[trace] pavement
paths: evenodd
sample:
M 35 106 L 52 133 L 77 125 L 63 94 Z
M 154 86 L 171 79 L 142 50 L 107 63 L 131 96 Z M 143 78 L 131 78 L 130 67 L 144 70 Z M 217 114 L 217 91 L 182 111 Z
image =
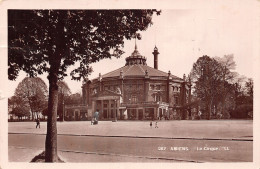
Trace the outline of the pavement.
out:
M 182 121 L 158 121 L 159 128 L 150 127 L 150 121 L 120 121 L 116 122 L 106 121 L 100 121 L 98 125 L 90 125 L 90 121 L 72 122 L 57 122 L 58 136 L 58 155 L 66 162 L 221 162 L 226 161 L 235 162 L 239 161 L 246 162 L 252 161 L 253 153 L 253 120 L 209 120 L 189 121 L 184 120 Z M 35 129 L 36 124 L 32 122 L 9 122 L 8 128 L 9 136 L 8 144 L 9 162 L 29 162 L 34 157 L 39 154 L 44 150 L 44 146 L 46 130 L 46 122 L 41 122 L 41 129 Z M 203 148 L 207 147 L 212 148 L 216 147 L 222 149 L 219 151 L 207 150 L 201 151 L 195 150 L 196 147 Z M 172 151 L 171 147 L 188 147 L 190 149 L 188 153 L 185 151 Z M 167 150 L 157 150 L 161 148 L 165 147 Z M 89 146 L 90 143 L 94 144 L 96 146 Z M 230 149 L 226 151 L 224 147 Z

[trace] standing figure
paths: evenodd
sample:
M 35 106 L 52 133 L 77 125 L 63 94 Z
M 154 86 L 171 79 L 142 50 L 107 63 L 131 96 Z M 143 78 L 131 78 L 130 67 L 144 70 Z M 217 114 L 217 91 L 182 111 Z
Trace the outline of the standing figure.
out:
M 158 122 L 155 123 L 155 128 L 158 128 Z
M 199 120 L 201 120 L 201 116 L 202 114 L 200 110 L 198 113 Z
M 150 123 L 150 128 L 152 128 L 152 120 Z
M 96 111 L 94 114 L 94 120 L 93 124 L 98 124 L 99 112 L 99 110 L 97 108 Z
M 39 126 L 40 129 L 40 122 L 39 118 L 37 118 L 36 123 L 36 128 Z

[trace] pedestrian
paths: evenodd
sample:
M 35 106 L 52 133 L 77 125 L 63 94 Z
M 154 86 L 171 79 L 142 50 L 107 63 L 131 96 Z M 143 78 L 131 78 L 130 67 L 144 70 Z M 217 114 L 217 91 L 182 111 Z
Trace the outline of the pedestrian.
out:
M 201 116 L 202 114 L 200 110 L 198 113 L 199 120 L 201 120 Z
M 39 126 L 40 129 L 40 122 L 39 118 L 37 118 L 36 123 L 36 128 Z
M 96 112 L 94 114 L 94 120 L 93 125 L 98 124 L 99 114 L 99 109 L 96 109 Z
M 155 126 L 155 128 L 158 128 L 158 123 L 156 121 Z
M 150 123 L 150 128 L 152 128 L 152 120 Z

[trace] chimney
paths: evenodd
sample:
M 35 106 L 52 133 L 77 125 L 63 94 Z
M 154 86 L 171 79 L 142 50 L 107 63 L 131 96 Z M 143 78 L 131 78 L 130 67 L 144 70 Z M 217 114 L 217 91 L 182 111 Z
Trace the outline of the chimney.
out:
M 158 69 L 158 57 L 159 51 L 158 53 L 158 49 L 155 45 L 154 52 L 152 53 L 154 56 L 154 69 Z

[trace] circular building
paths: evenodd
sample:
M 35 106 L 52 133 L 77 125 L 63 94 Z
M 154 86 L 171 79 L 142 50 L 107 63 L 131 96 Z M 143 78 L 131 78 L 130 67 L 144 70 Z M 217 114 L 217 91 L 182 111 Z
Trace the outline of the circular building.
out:
M 170 71 L 168 73 L 158 70 L 158 57 L 159 53 L 157 47 L 155 47 L 153 52 L 154 58 L 154 68 L 147 65 L 146 62 L 147 59 L 138 52 L 136 44 L 135 49 L 131 55 L 132 56 L 126 57 L 126 65 L 103 75 L 99 74 L 99 77 L 94 79 L 85 81 L 82 87 L 83 99 L 83 105 L 87 106 L 88 112 L 88 117 L 91 117 L 93 113 L 97 110 L 99 111 L 99 120 L 141 120 L 166 119 L 173 119 L 178 116 L 182 117 L 184 120 L 188 115 L 188 111 L 183 107 L 190 102 L 191 85 L 186 79 L 186 77 L 180 78 L 171 74 Z

